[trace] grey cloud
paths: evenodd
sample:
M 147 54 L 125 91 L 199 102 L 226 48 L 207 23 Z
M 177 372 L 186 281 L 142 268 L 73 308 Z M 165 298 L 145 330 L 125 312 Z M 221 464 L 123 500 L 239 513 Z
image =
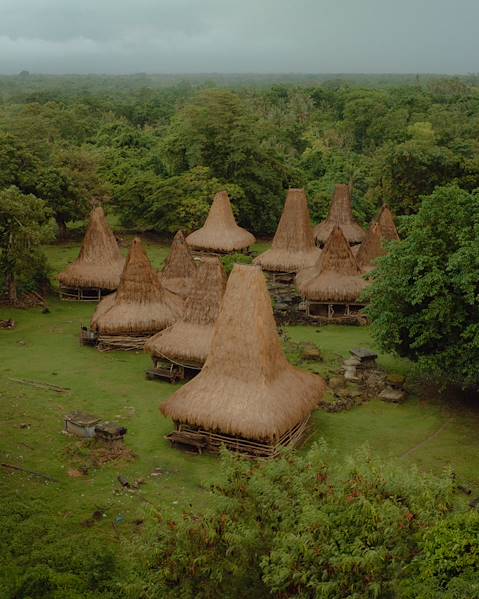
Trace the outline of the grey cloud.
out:
M 478 72 L 479 38 L 476 33 L 479 11 L 477 0 L 346 0 L 4 0 L 0 0 L 0 72 L 17 72 L 23 69 L 39 72 L 205 72 Z

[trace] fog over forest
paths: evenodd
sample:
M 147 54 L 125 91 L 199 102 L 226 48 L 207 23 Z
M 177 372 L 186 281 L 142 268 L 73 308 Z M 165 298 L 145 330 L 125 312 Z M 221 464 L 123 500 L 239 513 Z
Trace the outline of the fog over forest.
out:
M 479 6 L 478 0 L 402 0 L 343 0 L 336 2 L 321 0 L 200 0 L 85 0 L 79 3 L 68 0 L 0 0 L 0 74 L 12 74 L 25 70 L 37 73 L 171 73 L 252 72 L 267 73 L 288 72 L 331 73 L 335 72 L 442 73 L 469 73 L 478 71 L 479 43 L 477 33 Z

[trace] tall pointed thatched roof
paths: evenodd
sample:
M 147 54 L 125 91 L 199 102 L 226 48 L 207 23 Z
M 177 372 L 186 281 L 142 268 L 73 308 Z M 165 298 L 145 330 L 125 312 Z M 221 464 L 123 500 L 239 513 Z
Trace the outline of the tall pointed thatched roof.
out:
M 373 222 L 367 233 L 365 238 L 359 247 L 359 250 L 357 251 L 356 258 L 358 265 L 363 272 L 368 272 L 374 268 L 376 259 L 385 254 L 385 250 L 383 244 L 378 222 Z
M 183 303 L 179 297 L 162 287 L 157 273 L 151 264 L 146 254 L 140 239 L 135 238 L 132 243 L 117 291 L 100 302 L 92 319 L 91 328 L 105 335 L 142 335 L 153 334 L 172 324 L 182 315 Z
M 194 249 L 223 253 L 237 251 L 247 248 L 256 242 L 252 234 L 237 225 L 233 213 L 228 195 L 225 190 L 216 194 L 215 196 L 205 223 L 201 228 L 189 235 L 186 239 L 187 243 Z
M 324 382 L 320 377 L 302 371 L 289 364 L 283 352 L 276 327 L 264 276 L 259 267 L 236 264 L 230 275 L 219 316 L 216 323 L 210 353 L 200 374 L 180 389 L 160 407 L 163 414 L 178 422 L 248 439 L 275 441 L 281 435 L 306 418 L 317 405 L 324 390 Z
M 168 290 L 178 294 L 183 297 L 187 296 L 191 288 L 193 279 L 195 275 L 196 267 L 191 251 L 186 241 L 182 231 L 180 229 L 176 234 L 173 240 L 168 257 L 162 270 L 159 274 L 161 282 Z
M 64 287 L 79 288 L 95 288 L 113 290 L 118 287 L 122 270 L 126 260 L 121 254 L 116 240 L 106 219 L 102 207 L 96 207 L 91 213 L 88 227 L 84 237 L 78 258 L 62 272 L 58 276 L 59 281 Z
M 210 349 L 214 325 L 218 316 L 226 285 L 226 275 L 221 262 L 217 257 L 203 257 L 198 263 L 190 292 L 185 302 L 185 308 L 183 317 L 170 327 L 153 336 L 145 345 L 145 350 L 158 358 L 165 358 L 171 361 L 186 365 L 191 364 L 204 364 Z
M 389 241 L 399 240 L 399 235 L 394 221 L 394 217 L 388 205 L 384 204 L 381 209 L 377 221 L 382 239 Z
M 354 220 L 352 212 L 352 200 L 351 189 L 349 185 L 341 184 L 337 184 L 335 190 L 327 219 L 323 221 L 314 228 L 314 237 L 320 244 L 324 244 L 330 235 L 335 226 L 340 226 L 347 241 L 351 244 L 360 243 L 364 238 L 366 233 L 360 225 Z
M 300 271 L 296 277 L 296 285 L 302 295 L 308 300 L 331 303 L 355 303 L 368 283 L 363 279 L 361 271 L 341 228 L 336 225 L 330 235 L 320 257 L 315 265 L 311 268 Z
M 260 265 L 263 270 L 281 272 L 297 272 L 303 268 L 314 265 L 320 254 L 320 250 L 315 245 L 306 195 L 303 189 L 289 189 L 281 218 L 278 225 L 272 244 L 272 248 L 260 255 L 254 260 L 254 264 Z

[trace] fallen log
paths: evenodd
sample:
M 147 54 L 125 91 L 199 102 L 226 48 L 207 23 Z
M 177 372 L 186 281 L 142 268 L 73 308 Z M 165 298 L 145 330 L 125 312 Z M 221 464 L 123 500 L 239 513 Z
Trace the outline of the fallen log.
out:
M 14 378 L 12 377 L 8 377 L 8 380 L 22 384 L 39 388 L 47 390 L 52 390 L 59 393 L 63 393 L 68 391 L 71 389 L 64 387 L 58 386 L 53 384 L 27 380 Z
M 1 466 L 6 469 L 18 471 L 30 474 L 31 475 L 51 481 L 51 482 L 60 483 L 59 480 L 44 474 L 18 466 L 12 464 L 4 463 L 0 463 L 0 467 Z

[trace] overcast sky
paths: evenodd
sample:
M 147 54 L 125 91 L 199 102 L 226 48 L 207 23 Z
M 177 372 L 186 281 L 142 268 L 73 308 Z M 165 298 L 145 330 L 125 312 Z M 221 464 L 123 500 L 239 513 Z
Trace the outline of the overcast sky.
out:
M 300 72 L 319 73 L 398 72 L 465 73 L 479 71 L 479 0 L 0 0 L 0 73 L 16 73 L 23 69 L 33 72 L 60 73 L 95 73 Z

